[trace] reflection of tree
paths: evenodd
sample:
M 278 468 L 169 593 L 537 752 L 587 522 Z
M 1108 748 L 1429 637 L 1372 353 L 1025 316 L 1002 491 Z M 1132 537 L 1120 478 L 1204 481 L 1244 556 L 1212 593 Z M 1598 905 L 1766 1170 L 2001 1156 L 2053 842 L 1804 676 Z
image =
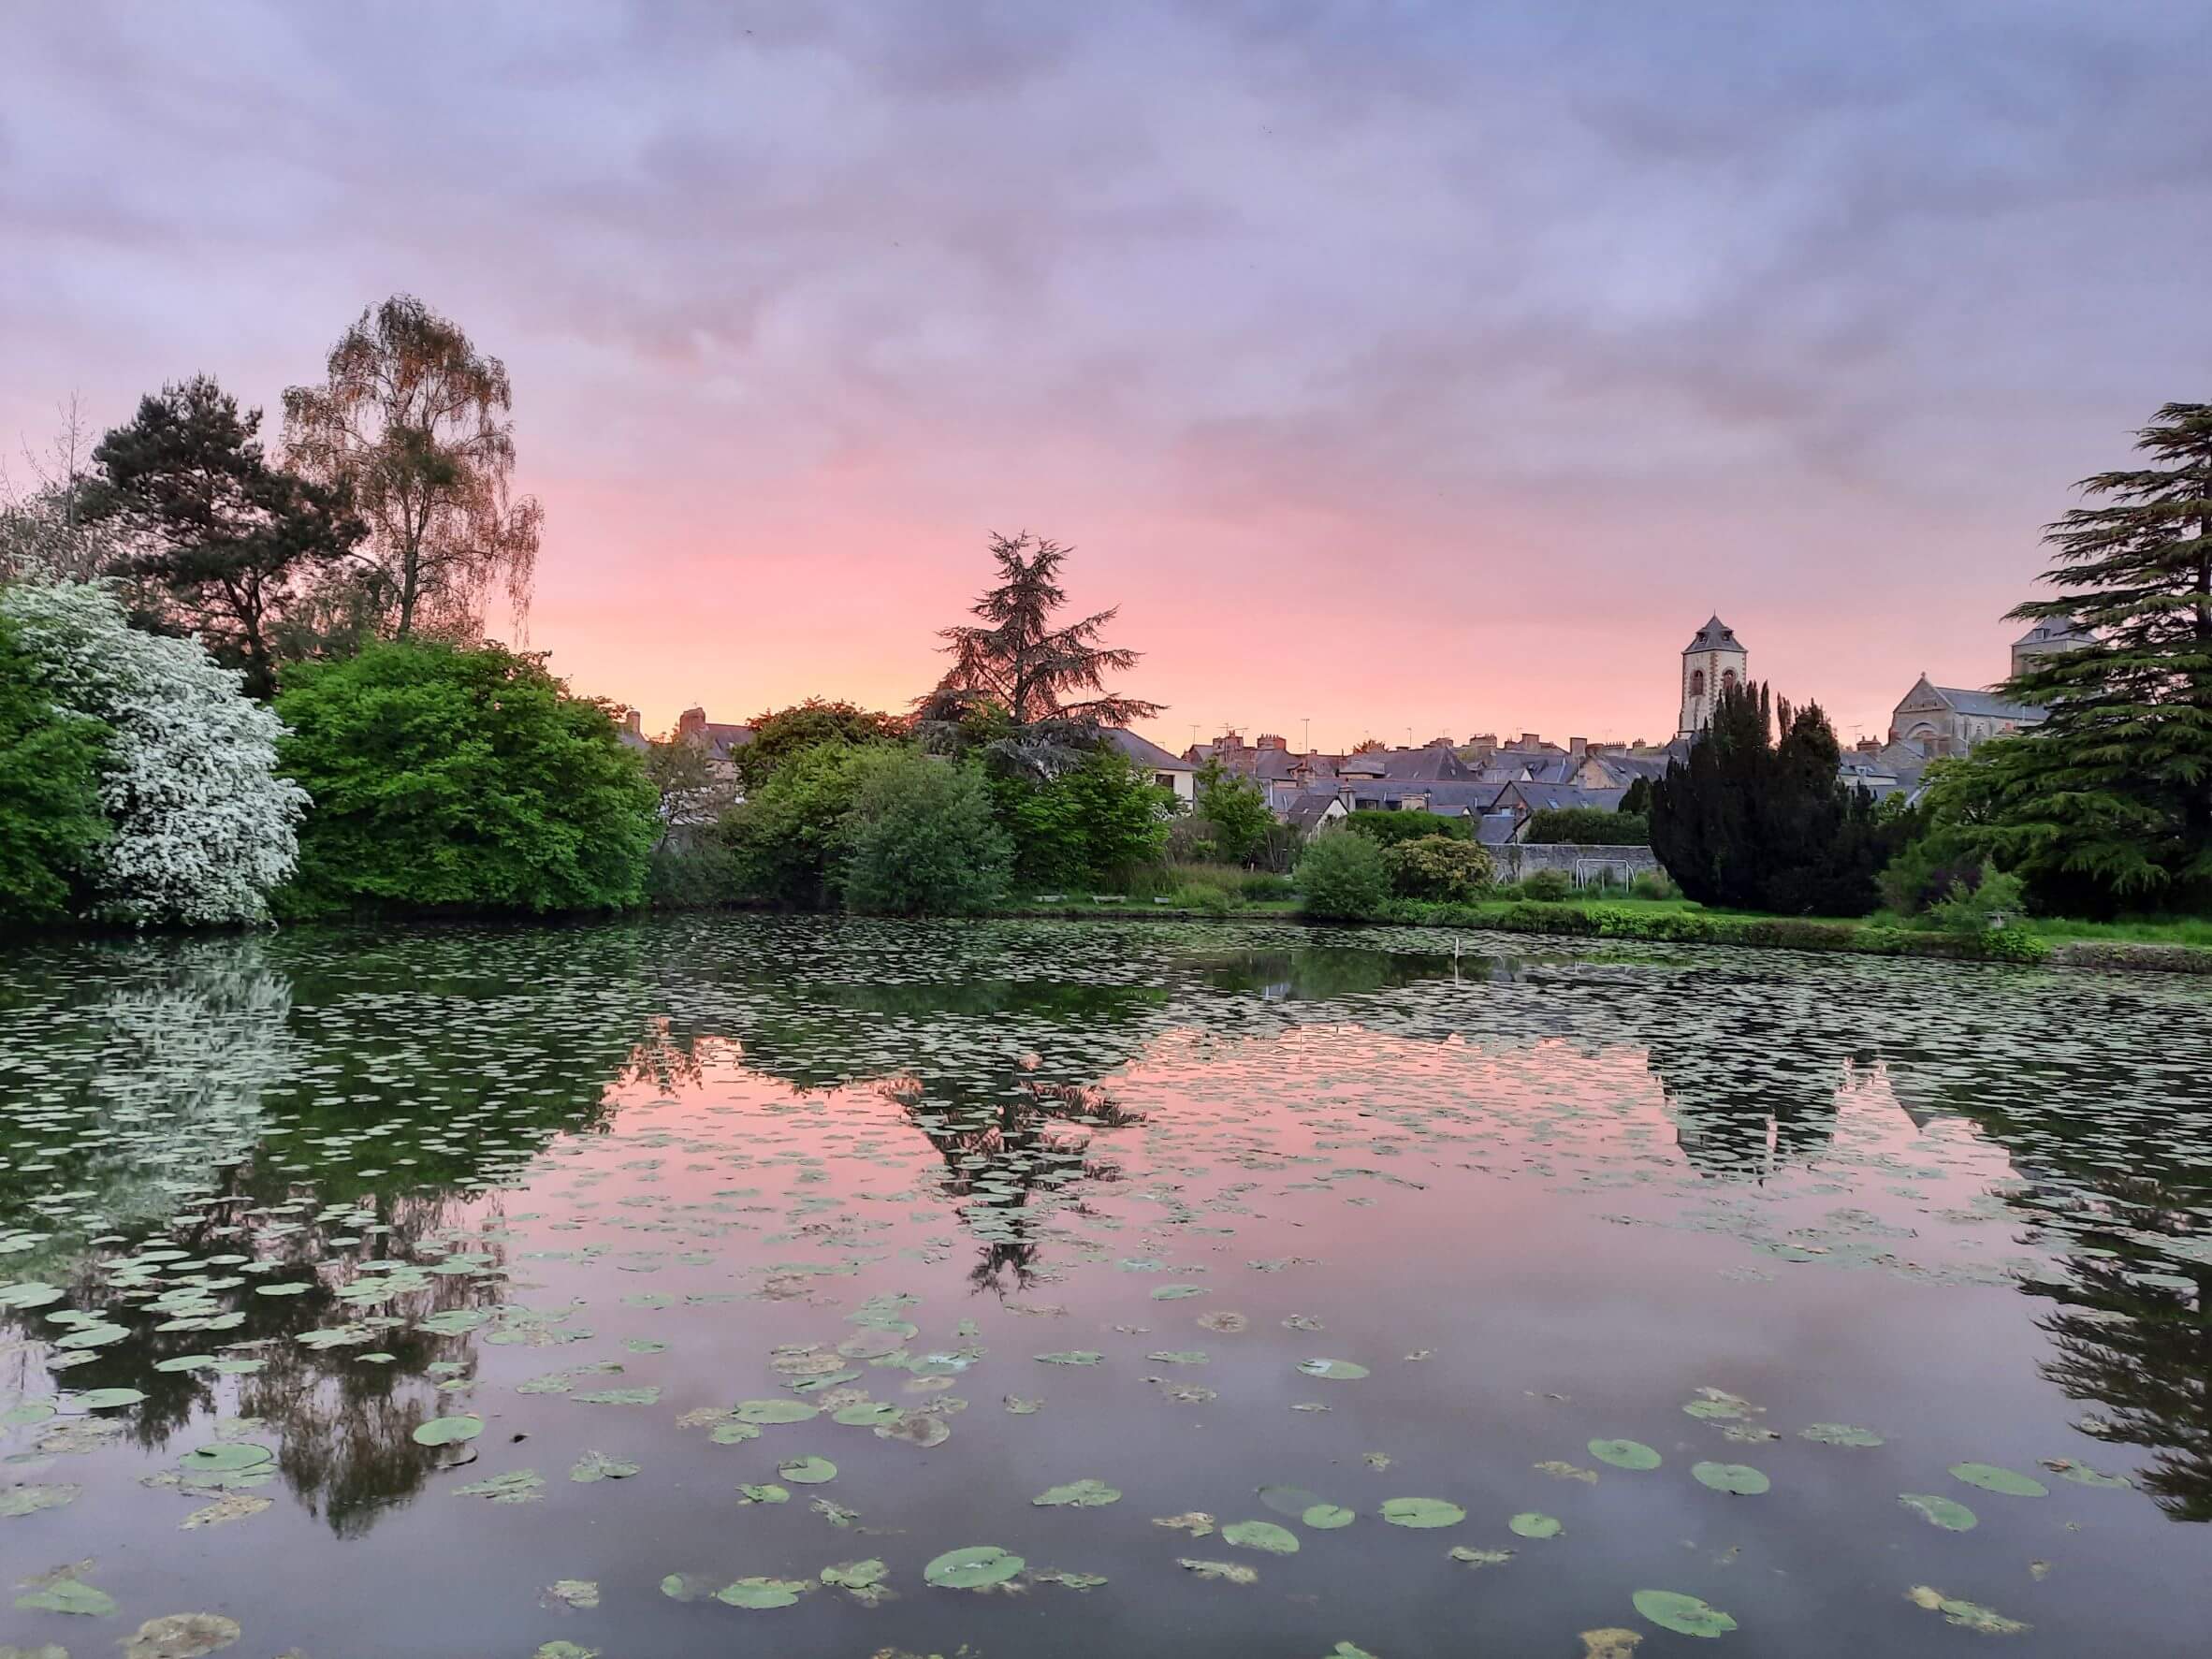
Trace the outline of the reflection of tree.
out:
M 1690 1010 L 1669 1009 L 1670 1019 L 1652 1021 L 1646 1061 L 1661 1084 L 1683 1154 L 1699 1172 L 1712 1176 L 1764 1178 L 1784 1165 L 1810 1161 L 1831 1142 L 1836 1124 L 1838 1089 L 1846 1082 L 1846 1055 L 1838 1049 L 1832 1026 L 1771 1000 L 1708 997 Z
M 1226 991 L 1258 991 L 1267 1001 L 1313 1001 L 1385 990 L 1435 978 L 1487 978 L 1495 959 L 1473 954 L 1460 960 L 1448 953 L 1391 952 L 1370 949 L 1302 947 L 1263 951 L 1245 951 L 1202 959 L 1198 967 L 1211 987 Z

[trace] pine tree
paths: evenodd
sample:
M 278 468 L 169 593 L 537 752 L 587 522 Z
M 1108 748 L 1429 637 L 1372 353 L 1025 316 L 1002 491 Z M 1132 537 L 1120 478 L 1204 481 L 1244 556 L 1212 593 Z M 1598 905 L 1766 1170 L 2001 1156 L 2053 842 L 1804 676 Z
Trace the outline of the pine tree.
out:
M 2056 593 L 2017 606 L 2012 618 L 2074 620 L 2093 636 L 2089 645 L 2036 660 L 2004 687 L 2009 697 L 2047 710 L 2044 724 L 2021 737 L 1986 745 L 1965 765 L 1931 781 L 1938 819 L 2027 880 L 2041 903 L 2063 910 L 2111 910 L 2123 901 L 2191 907 L 2212 898 L 2212 404 L 2167 403 L 2136 438 L 2152 465 L 2094 474 L 2076 487 L 2102 504 L 2072 508 L 2045 532 L 2056 562 L 2037 578 Z
M 1157 715 L 1159 706 L 1105 691 L 1105 677 L 1131 669 L 1141 654 L 1103 644 L 1103 630 L 1117 616 L 1117 607 L 1057 626 L 1054 618 L 1068 598 L 1057 575 L 1070 548 L 1026 532 L 1012 538 L 994 534 L 991 548 L 999 578 L 970 608 L 981 625 L 961 625 L 939 631 L 953 662 L 935 690 L 918 704 L 918 721 L 925 737 L 956 746 L 967 732 L 991 732 L 984 747 L 992 760 L 1044 779 L 1078 763 L 1096 747 L 1102 730 Z

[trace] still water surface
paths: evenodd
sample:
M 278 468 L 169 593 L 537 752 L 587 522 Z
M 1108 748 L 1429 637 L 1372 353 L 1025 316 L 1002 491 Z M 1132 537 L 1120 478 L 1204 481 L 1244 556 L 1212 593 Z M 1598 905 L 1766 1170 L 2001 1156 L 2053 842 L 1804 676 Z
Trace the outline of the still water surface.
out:
M 2183 982 L 1754 953 L 1619 952 L 1272 925 L 922 924 L 682 918 L 611 925 L 14 948 L 0 977 L 0 1645 L 109 1654 L 146 1619 L 199 1611 L 237 1621 L 240 1656 L 1070 1655 L 2203 1655 L 2212 1637 L 2212 997 Z

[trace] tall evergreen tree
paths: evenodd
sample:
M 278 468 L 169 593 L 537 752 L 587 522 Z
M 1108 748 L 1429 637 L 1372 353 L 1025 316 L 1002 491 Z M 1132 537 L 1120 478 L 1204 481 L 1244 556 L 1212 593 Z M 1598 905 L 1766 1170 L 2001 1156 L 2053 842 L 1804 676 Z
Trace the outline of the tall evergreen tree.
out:
M 993 761 L 1048 778 L 1081 761 L 1097 744 L 1100 731 L 1157 715 L 1159 706 L 1106 691 L 1105 678 L 1134 667 L 1140 653 L 1103 644 L 1103 631 L 1117 614 L 1117 607 L 1063 624 L 1055 621 L 1067 598 L 1057 575 L 1070 548 L 1026 532 L 1012 538 L 994 534 L 991 548 L 1000 579 L 970 607 L 979 623 L 942 629 L 943 649 L 954 660 L 937 688 L 918 704 L 918 720 L 924 736 L 956 746 L 979 714 L 994 713 L 1004 720 L 985 748 Z
M 1687 895 L 1703 903 L 1801 915 L 1863 915 L 1875 908 L 1875 877 L 1889 854 L 1892 835 L 1869 791 L 1844 786 L 1838 775 L 1840 749 L 1832 728 L 1816 703 L 1797 707 L 1773 698 L 1767 684 L 1723 687 L 1710 726 L 1652 788 L 1649 812 L 1652 845 L 1661 863 Z
M 210 377 L 197 376 L 142 399 L 133 422 L 109 431 L 92 454 L 98 471 L 86 496 L 85 511 L 115 532 L 120 549 L 109 573 L 144 581 L 153 612 L 145 619 L 197 633 L 220 662 L 244 669 L 247 694 L 266 700 L 277 690 L 277 632 L 322 570 L 342 558 L 365 531 L 347 508 L 343 491 L 313 484 L 269 464 L 256 437 L 262 412 L 243 409 Z
M 2039 901 L 2056 910 L 2106 911 L 2125 902 L 2190 907 L 2212 902 L 2212 403 L 2166 403 L 2136 438 L 2150 464 L 2091 475 L 2076 487 L 2100 503 L 2070 509 L 2045 533 L 2056 562 L 2038 578 L 2056 591 L 2015 608 L 2014 619 L 2073 619 L 2092 634 L 2088 645 L 2034 660 L 2005 687 L 2008 696 L 2048 711 L 2044 723 L 2027 735 L 1987 745 L 1931 784 L 1938 823 L 2023 876 Z

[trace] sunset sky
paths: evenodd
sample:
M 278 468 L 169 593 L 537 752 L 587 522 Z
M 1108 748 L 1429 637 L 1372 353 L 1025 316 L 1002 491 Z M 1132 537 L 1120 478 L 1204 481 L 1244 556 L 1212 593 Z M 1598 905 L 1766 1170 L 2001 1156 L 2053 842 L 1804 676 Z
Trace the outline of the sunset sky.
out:
M 547 517 L 530 638 L 580 691 L 635 702 L 657 729 L 693 701 L 730 720 L 816 692 L 901 707 L 935 677 L 933 630 L 955 620 L 985 575 L 985 533 L 1028 528 L 1071 544 L 1074 599 L 1122 609 L 1114 638 L 1147 653 L 1128 689 L 1171 706 L 1151 732 L 1175 749 L 1228 724 L 1328 746 L 1497 729 L 1606 738 L 1671 735 L 1680 648 L 1716 608 L 1780 691 L 1823 701 L 1843 735 L 1878 730 L 1918 672 L 1970 687 L 2000 677 L 2047 522 L 2163 400 L 2212 398 L 2212 7 L 2179 0 L 1797 0 L 1791 4 L 1070 4 L 179 5 L 23 2 L 0 12 L 0 441 L 41 445 L 72 391 L 104 428 L 161 382 L 204 371 L 272 413 L 366 304 L 406 290 L 458 321 L 513 372 L 519 483 Z

